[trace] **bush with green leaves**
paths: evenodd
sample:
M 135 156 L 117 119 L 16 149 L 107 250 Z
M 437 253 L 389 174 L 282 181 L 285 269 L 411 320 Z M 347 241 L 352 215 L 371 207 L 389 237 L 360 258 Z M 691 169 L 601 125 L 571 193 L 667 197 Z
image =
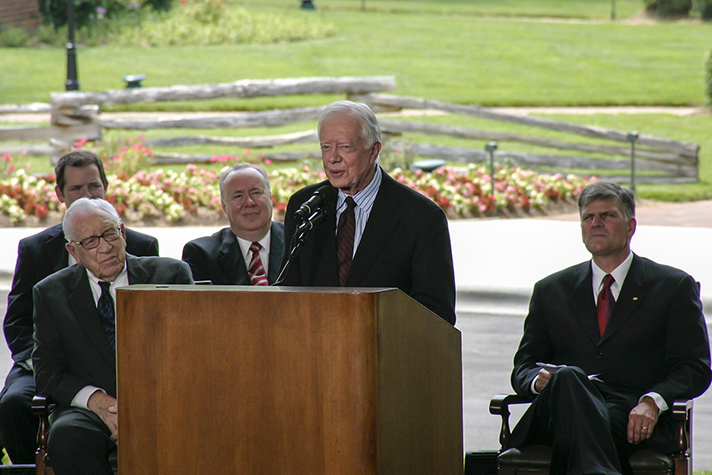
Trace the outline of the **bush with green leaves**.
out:
M 112 18 L 128 11 L 142 9 L 151 9 L 159 11 L 166 11 L 170 9 L 173 0 L 72 0 L 75 25 L 79 28 L 94 25 L 104 18 Z M 68 23 L 67 0 L 39 0 L 40 11 L 43 15 L 46 22 L 57 28 L 64 26 Z
M 24 28 L 16 27 L 7 27 L 0 25 L 0 47 L 22 47 L 26 45 L 30 39 L 30 35 Z
M 693 8 L 695 12 L 701 19 L 706 20 L 712 20 L 712 0 L 694 0 L 694 6 Z
M 645 0 L 646 7 L 646 11 L 660 17 L 675 17 L 688 16 L 692 8 L 692 0 Z
M 158 46 L 191 45 L 200 46 L 230 44 L 266 44 L 308 40 L 333 36 L 337 33 L 336 26 L 321 21 L 318 17 L 306 17 L 273 13 L 250 12 L 243 8 L 227 8 L 222 0 L 185 0 L 166 14 L 153 14 L 149 19 L 125 28 L 126 22 L 113 39 L 113 43 L 122 46 Z
M 709 100 L 709 103 L 712 107 L 712 51 L 711 49 L 705 66 L 706 68 L 705 80 L 706 78 L 706 90 L 707 96 Z

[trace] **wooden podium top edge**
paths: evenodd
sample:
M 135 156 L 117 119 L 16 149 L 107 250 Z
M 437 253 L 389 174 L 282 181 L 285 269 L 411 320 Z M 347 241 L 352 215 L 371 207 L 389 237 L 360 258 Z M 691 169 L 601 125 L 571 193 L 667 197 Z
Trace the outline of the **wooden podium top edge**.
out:
M 223 285 L 198 285 L 176 284 L 137 284 L 118 288 L 117 291 L 148 291 L 157 290 L 180 291 L 222 291 L 245 292 L 274 292 L 297 293 L 350 293 L 354 294 L 377 293 L 389 291 L 401 292 L 398 288 L 378 287 L 313 287 L 279 286 L 275 287 L 269 286 Z

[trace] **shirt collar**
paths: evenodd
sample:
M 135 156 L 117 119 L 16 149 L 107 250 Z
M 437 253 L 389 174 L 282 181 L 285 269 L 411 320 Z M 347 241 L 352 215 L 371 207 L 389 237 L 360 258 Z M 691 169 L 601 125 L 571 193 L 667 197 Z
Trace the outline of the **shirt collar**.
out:
M 377 164 L 374 176 L 369 184 L 362 190 L 353 195 L 347 195 L 340 189 L 338 190 L 337 205 L 337 210 L 341 210 L 344 205 L 347 196 L 351 196 L 360 210 L 364 212 L 369 213 L 373 205 L 382 181 L 382 170 Z
M 248 263 L 252 260 L 252 255 L 250 249 L 252 242 L 235 235 L 241 250 L 243 258 L 245 258 L 245 262 Z M 262 247 L 266 252 L 268 256 L 270 251 L 271 233 L 271 225 L 267 232 L 261 240 L 257 241 Z
M 616 281 L 612 284 L 611 289 L 615 299 L 617 299 L 625 279 L 632 263 L 633 255 L 632 250 L 624 261 L 610 273 Z M 603 279 L 607 273 L 600 268 L 593 260 L 591 260 L 592 274 L 592 280 L 594 295 L 597 296 L 603 284 Z

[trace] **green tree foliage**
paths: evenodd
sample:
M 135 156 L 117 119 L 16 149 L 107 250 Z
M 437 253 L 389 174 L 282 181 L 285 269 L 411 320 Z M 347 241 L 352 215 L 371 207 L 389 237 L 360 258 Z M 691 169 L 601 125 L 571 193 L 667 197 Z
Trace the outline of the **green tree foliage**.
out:
M 646 7 L 646 11 L 660 17 L 673 17 L 688 16 L 692 6 L 692 0 L 645 0 Z
M 712 20 L 712 0 L 695 0 L 694 5 L 694 9 L 697 14 L 704 20 Z
M 77 27 L 90 26 L 100 19 L 105 17 L 109 18 L 129 10 L 144 8 L 165 11 L 170 9 L 173 0 L 72 0 L 74 8 L 74 19 Z M 40 11 L 44 16 L 46 22 L 58 28 L 67 24 L 67 0 L 39 0 Z

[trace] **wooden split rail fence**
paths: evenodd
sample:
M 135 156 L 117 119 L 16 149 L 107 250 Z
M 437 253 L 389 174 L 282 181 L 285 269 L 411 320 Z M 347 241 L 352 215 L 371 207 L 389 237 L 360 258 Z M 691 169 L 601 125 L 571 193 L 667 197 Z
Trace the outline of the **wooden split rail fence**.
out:
M 242 81 L 213 85 L 129 89 L 100 92 L 72 92 L 52 94 L 50 104 L 25 106 L 37 112 L 51 111 L 51 123 L 49 127 L 0 128 L 0 140 L 29 141 L 49 140 L 51 144 L 26 146 L 23 150 L 32 154 L 58 156 L 72 143 L 83 138 L 100 140 L 103 130 L 203 129 L 219 128 L 278 127 L 317 119 L 323 107 L 309 107 L 257 112 L 183 117 L 177 115 L 166 118 L 142 119 L 111 119 L 101 116 L 100 107 L 112 104 L 205 99 L 229 97 L 240 98 L 312 94 L 345 94 L 352 100 L 366 102 L 378 113 L 383 132 L 388 140 L 397 141 L 396 136 L 414 133 L 476 140 L 519 143 L 566 152 L 566 154 L 539 154 L 507 152 L 501 144 L 494 159 L 527 168 L 553 171 L 576 170 L 581 174 L 598 175 L 612 181 L 626 182 L 630 180 L 631 146 L 629 133 L 572 124 L 544 118 L 506 113 L 486 107 L 461 105 L 429 100 L 381 94 L 395 89 L 395 79 L 391 77 L 348 77 L 344 78 L 315 78 Z M 640 134 L 635 141 L 635 182 L 686 182 L 698 180 L 699 145 Z M 310 130 L 287 134 L 252 137 L 235 137 L 191 135 L 147 139 L 144 144 L 153 149 L 158 163 L 195 163 L 210 161 L 211 155 L 189 155 L 162 153 L 159 147 L 197 145 L 223 145 L 256 149 L 292 144 L 317 142 L 316 134 L 311 125 Z M 566 141 L 520 134 L 480 130 L 439 124 L 397 120 L 384 113 L 403 109 L 418 109 L 468 116 L 549 130 L 606 142 L 602 143 Z M 489 153 L 482 149 L 423 144 L 408 142 L 407 147 L 412 155 L 466 163 L 479 163 L 489 161 Z M 264 155 L 274 159 L 294 159 L 304 156 L 304 151 Z M 0 106 L 0 113 L 18 112 L 19 106 Z M 0 153 L 12 153 L 0 145 Z

